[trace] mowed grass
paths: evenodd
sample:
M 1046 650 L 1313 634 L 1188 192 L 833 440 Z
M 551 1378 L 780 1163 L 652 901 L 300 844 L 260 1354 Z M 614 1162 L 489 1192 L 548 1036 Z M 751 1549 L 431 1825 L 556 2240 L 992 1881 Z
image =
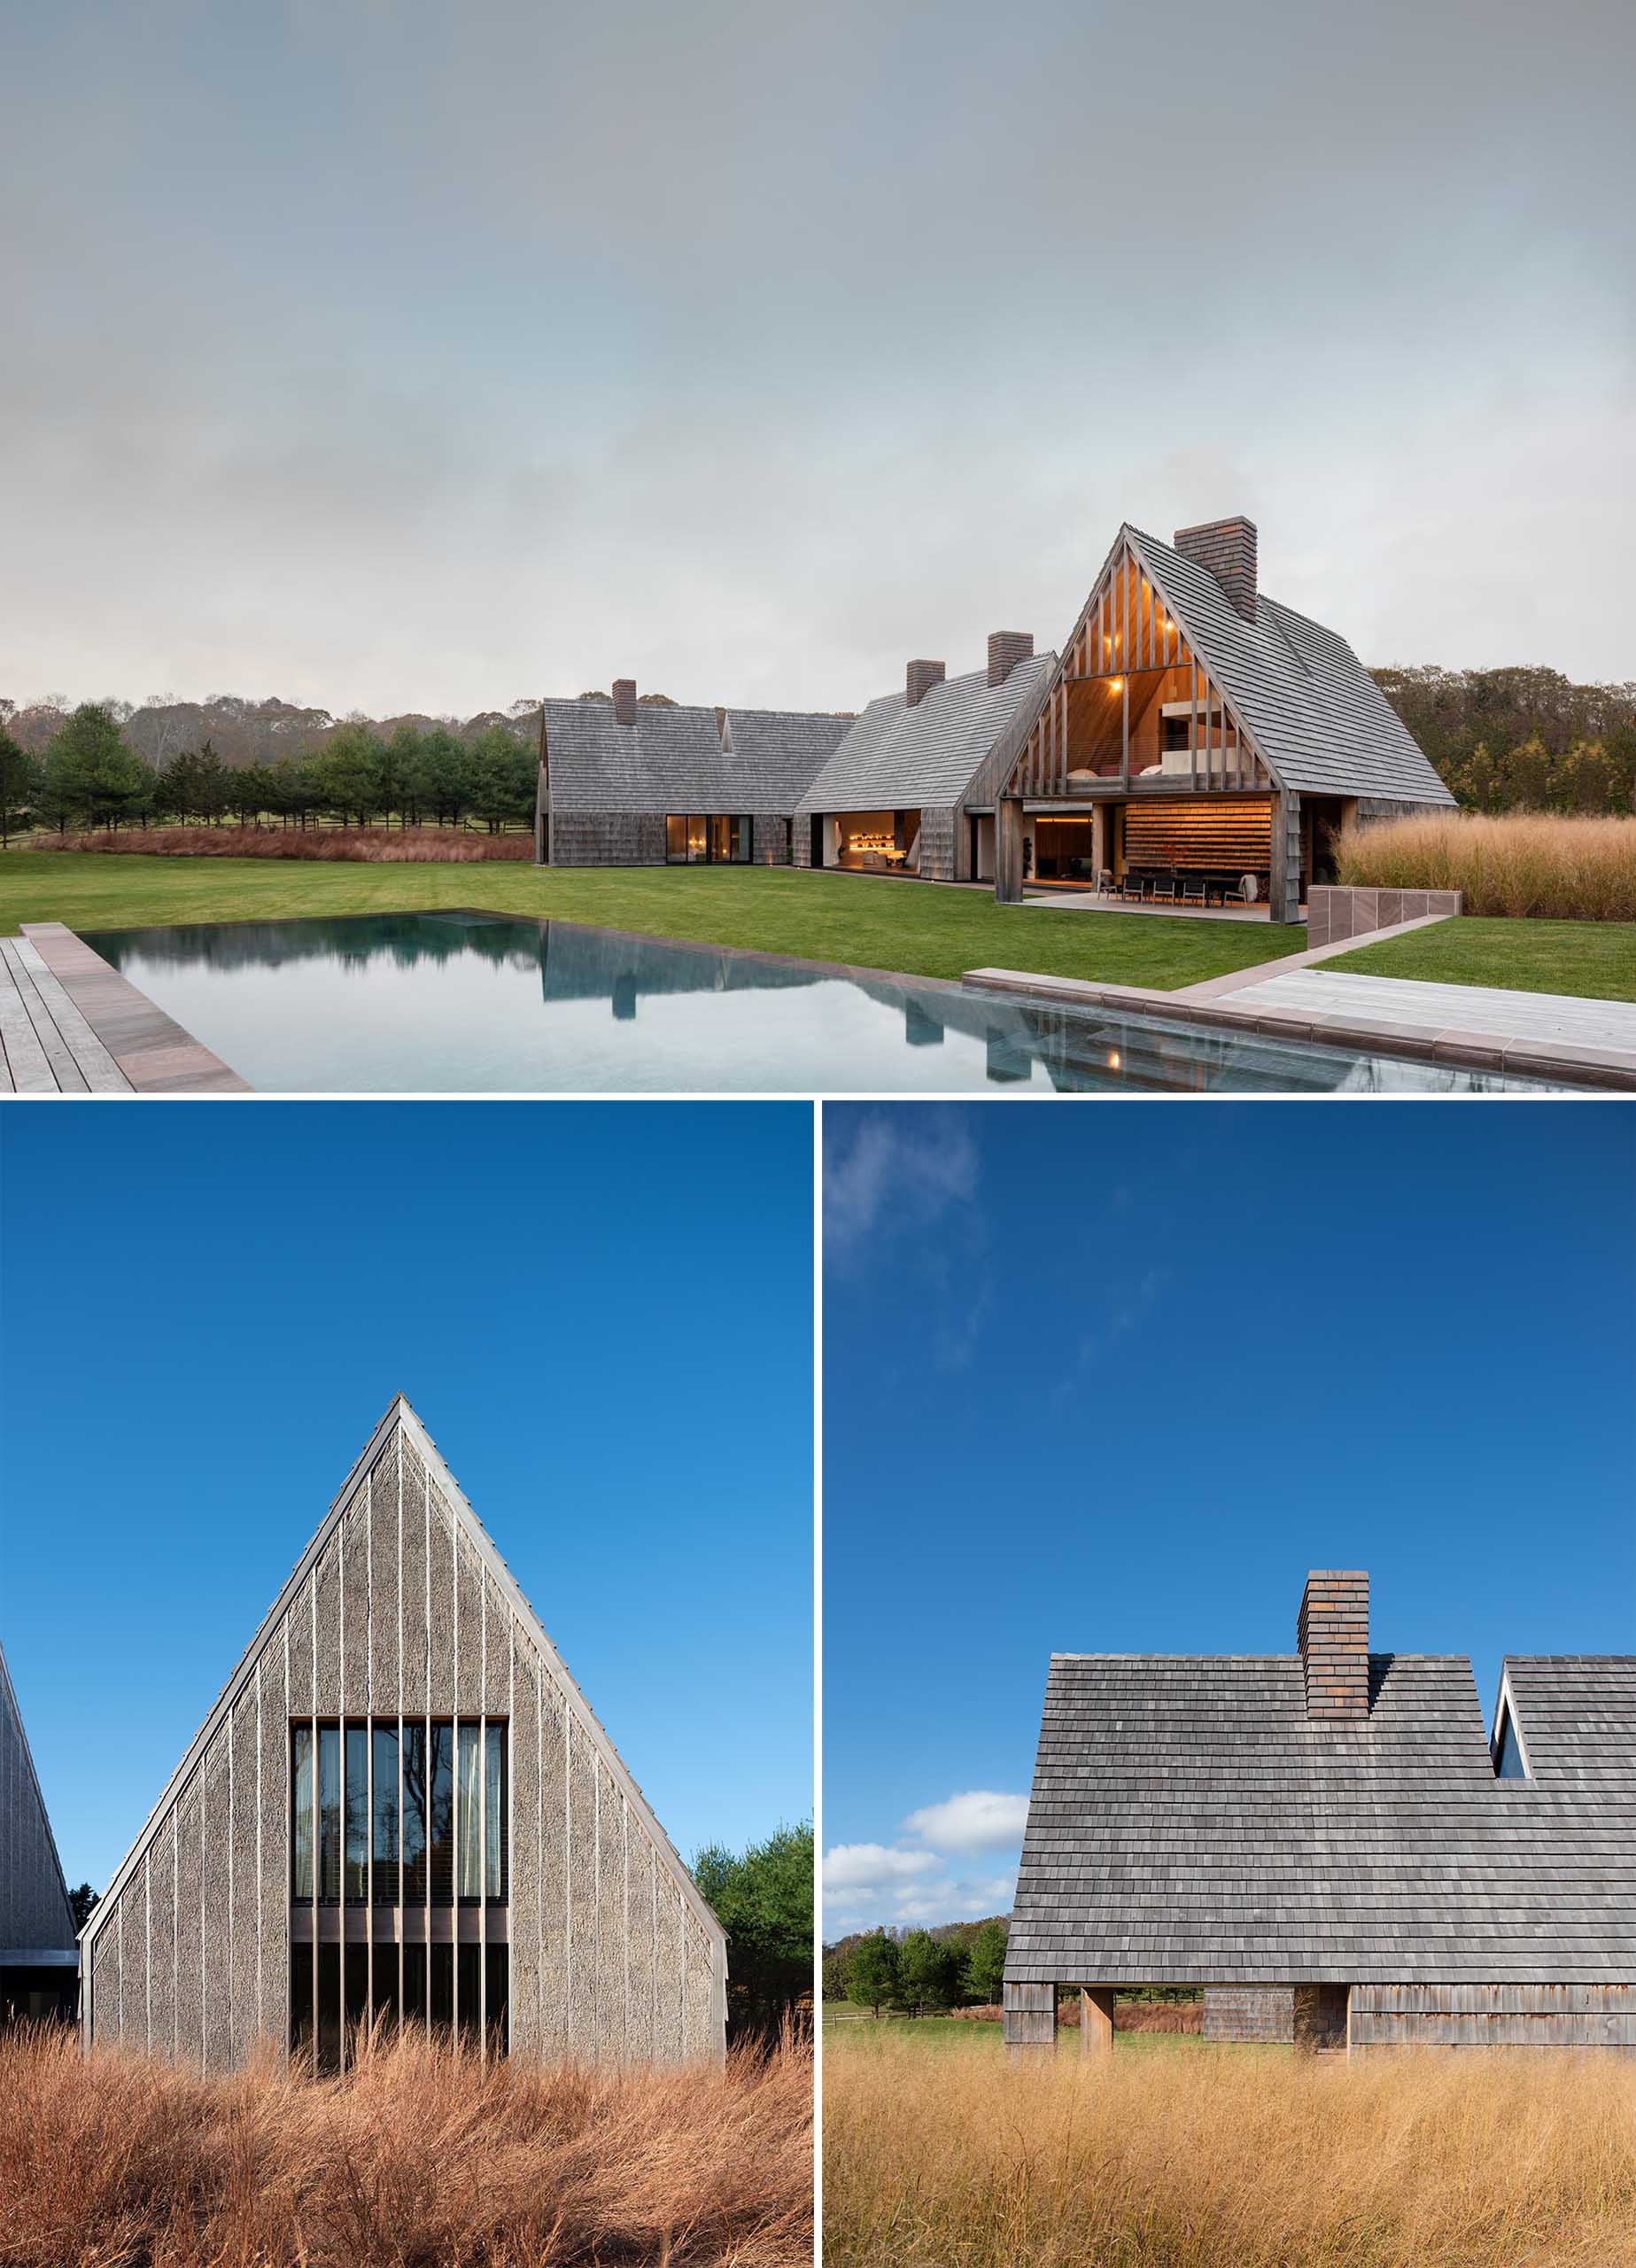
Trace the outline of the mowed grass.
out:
M 0 2262 L 7 2268 L 608 2268 L 641 2262 L 693 2268 L 804 2268 L 813 2254 L 811 2054 L 792 2047 L 766 2062 L 740 2054 L 723 2070 L 695 2066 L 632 2070 L 501 2062 L 485 2070 L 469 2054 L 414 2035 L 368 2055 L 346 2080 L 315 2083 L 275 2064 L 209 2081 L 161 2062 L 102 2054 L 84 2062 L 73 2035 L 36 2033 L 0 2042 Z
M 1636 925 L 1618 922 L 1462 917 L 1389 941 L 1363 946 L 1321 964 L 1324 973 L 1352 973 L 1467 985 L 1485 986 L 1636 1002 Z
M 1013 2067 L 996 2048 L 950 2051 L 913 2024 L 826 2026 L 824 2077 L 825 2257 L 830 2268 L 1610 2268 L 1636 2261 L 1636 2065 L 1624 2059 L 1528 2051 L 1310 2059 L 1272 2049 L 1220 2050 L 1187 2038 L 1120 2034 L 1111 2062 L 1083 2064 L 1071 2038 L 1051 2060 Z
M 997 906 L 987 891 L 781 869 L 546 869 L 507 864 L 381 866 L 152 858 L 15 850 L 0 857 L 0 934 L 14 934 L 22 921 L 58 920 L 78 930 L 473 906 L 947 980 L 987 965 L 1169 990 L 1304 949 L 1305 928 Z

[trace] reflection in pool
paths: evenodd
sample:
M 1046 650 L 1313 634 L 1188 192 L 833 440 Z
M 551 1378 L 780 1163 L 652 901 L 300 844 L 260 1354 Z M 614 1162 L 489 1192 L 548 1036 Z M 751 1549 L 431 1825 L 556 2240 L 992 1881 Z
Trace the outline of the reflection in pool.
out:
M 87 934 L 91 946 L 259 1091 L 297 1092 L 1469 1092 L 1524 1090 L 1535 1083 L 1151 1018 L 1020 1003 L 917 979 L 839 972 L 810 963 L 562 923 L 468 913 L 425 913 Z

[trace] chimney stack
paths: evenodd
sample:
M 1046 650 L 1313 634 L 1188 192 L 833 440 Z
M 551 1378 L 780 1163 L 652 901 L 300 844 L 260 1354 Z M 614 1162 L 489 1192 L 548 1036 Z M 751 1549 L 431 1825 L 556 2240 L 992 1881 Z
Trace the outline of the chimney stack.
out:
M 1298 1619 L 1298 1643 L 1303 1666 L 1306 1714 L 1311 1720 L 1341 1724 L 1368 1721 L 1369 1704 L 1369 1577 L 1363 1571 L 1313 1571 L 1306 1579 Z
M 908 662 L 906 674 L 906 698 L 908 708 L 917 706 L 927 693 L 943 681 L 945 677 L 944 662 L 916 658 Z
M 1251 624 L 1257 619 L 1257 568 L 1258 538 L 1255 524 L 1242 515 L 1175 531 L 1175 549 L 1210 572 L 1221 583 L 1234 608 Z
M 990 687 L 996 687 L 1004 683 L 1017 664 L 1034 656 L 1033 634 L 1016 632 L 998 632 L 989 634 L 988 641 L 988 683 Z
M 637 720 L 637 695 L 636 680 L 630 679 L 615 680 L 612 687 L 614 711 L 616 721 L 623 725 L 634 725 Z

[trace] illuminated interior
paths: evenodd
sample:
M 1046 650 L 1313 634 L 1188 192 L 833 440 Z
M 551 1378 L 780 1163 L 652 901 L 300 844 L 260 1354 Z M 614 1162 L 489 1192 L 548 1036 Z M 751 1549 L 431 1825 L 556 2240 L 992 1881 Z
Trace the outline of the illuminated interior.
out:
M 918 873 L 919 861 L 920 811 L 879 810 L 834 815 L 834 866 L 858 871 Z

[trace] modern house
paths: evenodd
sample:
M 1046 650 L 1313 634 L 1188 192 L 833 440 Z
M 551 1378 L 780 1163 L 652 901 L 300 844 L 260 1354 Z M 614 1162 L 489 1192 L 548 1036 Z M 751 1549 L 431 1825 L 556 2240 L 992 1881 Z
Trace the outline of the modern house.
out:
M 726 1939 L 637 1785 L 407 1402 L 399 1397 L 384 1416 L 208 1714 L 81 1935 L 81 2023 L 85 2043 L 159 2053 L 213 2070 L 240 2065 L 260 2040 L 314 2054 L 320 2070 L 342 2066 L 356 2026 L 375 2015 L 452 2028 L 487 2050 L 638 2062 L 725 2054 Z
M 850 718 L 816 713 L 690 707 L 638 697 L 634 680 L 616 680 L 610 699 L 548 700 L 541 705 L 536 818 L 536 862 L 564 866 L 789 864 L 792 814 L 818 771 L 850 727 Z
M 0 2028 L 12 2022 L 74 2015 L 78 1981 L 78 1954 L 66 1886 L 4 1653 L 0 1648 Z
M 1215 2037 L 1291 2037 L 1302 2047 L 1514 2045 L 1636 2048 L 1636 1657 L 1508 1657 L 1491 1731 L 1485 1724 L 1467 1658 L 1369 1652 L 1368 1575 L 1322 1571 L 1307 1577 L 1292 1654 L 1270 1656 L 1056 1655 L 1051 1658 L 1003 1990 L 1004 2038 L 1017 2053 L 1054 2047 L 1059 1989 L 1080 1988 L 1086 2053 L 1111 2047 L 1113 1994 L 1122 1986 L 1202 1986 Z
M 1345 822 L 1454 804 L 1454 799 L 1345 640 L 1259 591 L 1257 528 L 1239 516 L 1177 531 L 1171 545 L 1123 524 L 1060 652 L 1035 655 L 1030 633 L 992 633 L 985 669 L 950 680 L 942 661 L 910 660 L 903 691 L 872 700 L 859 716 L 686 708 L 638 700 L 633 680 L 616 680 L 612 700 L 547 701 L 541 712 L 536 858 L 561 865 L 770 863 L 993 885 L 1001 901 L 1020 902 L 1026 889 L 1089 888 L 1204 906 L 1232 897 L 1296 922 L 1309 882 L 1333 881 L 1333 845 Z
M 1020 901 L 1025 882 L 1145 878 L 1179 903 L 1225 893 L 1249 874 L 1275 920 L 1298 920 L 1307 880 L 1332 881 L 1331 847 L 1345 821 L 1454 804 L 1451 794 L 1344 639 L 1259 592 L 1257 528 L 1243 516 L 1177 531 L 1171 547 L 1125 524 L 1021 729 L 1014 761 L 996 781 L 996 896 Z
M 995 874 L 995 796 L 1012 771 L 1023 729 L 1032 723 L 1057 661 L 1054 655 L 1035 656 L 1030 633 L 1000 632 L 989 637 L 987 669 L 949 680 L 942 661 L 910 660 L 903 690 L 870 702 L 795 806 L 794 854 L 799 866 L 903 874 L 934 881 L 993 881 Z

